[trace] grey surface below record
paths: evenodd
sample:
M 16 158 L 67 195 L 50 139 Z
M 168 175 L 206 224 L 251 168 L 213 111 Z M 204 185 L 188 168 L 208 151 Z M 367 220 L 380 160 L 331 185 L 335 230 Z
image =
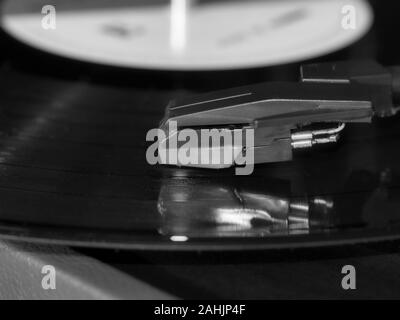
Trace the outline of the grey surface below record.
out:
M 173 299 L 173 296 L 113 268 L 93 258 L 82 255 L 66 247 L 42 246 L 24 243 L 0 241 L 0 299 L 123 299 Z M 55 289 L 44 289 L 42 285 L 43 278 L 50 274 L 44 266 L 53 266 L 55 271 Z

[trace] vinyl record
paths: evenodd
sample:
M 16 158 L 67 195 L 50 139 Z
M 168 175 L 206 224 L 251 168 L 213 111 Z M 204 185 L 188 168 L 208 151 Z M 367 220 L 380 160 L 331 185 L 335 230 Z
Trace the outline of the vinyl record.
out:
M 397 147 L 400 134 L 399 117 L 375 120 L 372 124 L 351 123 L 338 146 L 296 155 L 295 161 L 257 165 L 251 176 L 235 176 L 233 169 L 219 170 L 191 169 L 149 164 L 146 160 L 146 132 L 158 126 L 170 99 L 230 86 L 232 82 L 250 83 L 263 80 L 292 80 L 298 77 L 299 64 L 266 68 L 267 64 L 301 59 L 325 52 L 326 47 L 278 60 L 233 60 L 211 66 L 197 60 L 168 58 L 146 63 L 135 55 L 129 60 L 106 54 L 96 62 L 128 66 L 170 69 L 197 69 L 232 68 L 260 65 L 265 67 L 234 71 L 194 72 L 139 71 L 128 69 L 103 69 L 96 65 L 80 64 L 64 59 L 54 61 L 50 56 L 31 51 L 5 37 L 0 82 L 0 238 L 98 248 L 157 250 L 237 250 L 295 248 L 386 241 L 400 238 L 399 191 L 400 154 Z M 334 54 L 334 59 L 376 58 L 376 43 L 385 48 L 392 46 L 386 32 L 377 32 L 376 25 L 367 37 Z M 382 63 L 400 63 L 394 48 L 381 54 Z M 356 37 L 347 36 L 328 50 L 336 49 L 365 32 L 369 19 Z M 11 33 L 17 29 L 16 21 L 6 14 L 6 30 Z M 95 61 L 89 51 L 85 57 L 54 51 L 59 54 L 79 59 Z M 19 39 L 38 47 L 24 30 L 28 37 Z M 386 25 L 382 16 L 375 21 L 378 26 Z M 83 48 L 71 45 L 72 51 L 76 53 Z M 320 56 L 318 60 L 330 60 L 333 56 Z M 58 46 L 45 37 L 43 42 Z M 368 11 L 362 1 L 354 1 Z M 37 10 L 36 2 L 32 2 L 32 11 Z
M 396 146 L 399 133 L 398 118 L 378 122 L 373 125 L 355 124 L 350 127 L 343 142 L 336 148 L 297 157 L 296 162 L 259 165 L 253 175 L 241 177 L 235 176 L 233 170 L 212 171 L 205 169 L 188 169 L 148 165 L 145 155 L 147 131 L 156 126 L 163 113 L 163 107 L 176 92 L 144 89 L 117 88 L 91 84 L 85 81 L 69 82 L 3 71 L 1 79 L 2 130 L 0 159 L 1 185 L 0 235 L 7 238 L 85 246 L 145 249 L 262 249 L 362 242 L 398 238 L 400 234 L 397 196 L 399 184 L 397 173 L 400 161 Z M 245 207 L 238 199 L 238 194 L 247 201 Z

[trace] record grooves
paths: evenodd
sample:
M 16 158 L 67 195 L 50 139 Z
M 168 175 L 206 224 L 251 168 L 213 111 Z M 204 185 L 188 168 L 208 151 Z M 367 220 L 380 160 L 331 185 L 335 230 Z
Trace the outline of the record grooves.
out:
M 201 92 L 270 80 L 294 80 L 301 61 L 278 65 L 214 71 L 176 71 L 131 69 L 78 62 L 32 50 L 6 36 L 0 38 L 9 48 L 3 55 L 0 82 L 0 200 L 0 238 L 88 247 L 157 250 L 227 250 L 272 249 L 322 246 L 400 240 L 400 153 L 397 146 L 400 133 L 399 118 L 373 120 L 373 124 L 352 123 L 337 146 L 322 148 L 311 154 L 299 152 L 294 162 L 259 164 L 251 176 L 235 177 L 233 169 L 219 170 L 193 169 L 147 164 L 146 159 L 146 132 L 158 126 L 169 100 Z M 267 212 L 292 206 L 305 214 L 302 225 L 292 230 L 282 221 L 276 224 L 265 218 L 243 209 L 241 193 L 262 200 L 262 209 Z M 315 59 L 323 61 L 376 57 L 376 28 L 382 24 L 382 17 L 377 16 L 375 26 L 366 37 L 343 50 Z M 391 63 L 398 58 L 386 50 L 381 59 Z M 244 219 L 225 220 L 227 209 Z M 390 40 L 378 38 L 383 48 Z
M 2 235 L 6 237 L 17 235 L 38 240 L 84 245 L 129 248 L 239 248 L 264 248 L 286 246 L 290 247 L 312 245 L 314 237 L 318 239 L 318 244 L 348 242 L 360 241 L 367 233 L 368 241 L 397 238 L 397 227 L 390 215 L 397 206 L 396 201 L 387 203 L 385 198 L 380 198 L 380 193 L 398 194 L 399 182 L 391 169 L 389 182 L 382 178 L 385 168 L 395 168 L 400 159 L 391 149 L 399 134 L 395 118 L 382 129 L 378 122 L 379 134 L 360 125 L 354 125 L 348 133 L 347 141 L 334 150 L 328 150 L 316 156 L 300 158 L 296 163 L 265 165 L 256 168 L 257 175 L 244 178 L 232 177 L 231 171 L 213 172 L 202 170 L 152 167 L 146 163 L 143 151 L 146 146 L 144 132 L 155 126 L 163 111 L 161 107 L 168 101 L 168 94 L 155 96 L 151 91 L 108 88 L 86 82 L 51 81 L 52 87 L 42 85 L 48 79 L 30 77 L 12 72 L 2 84 L 2 120 L 1 155 L 2 181 L 0 188 L 2 195 Z M 334 213 L 332 217 L 340 227 L 329 226 L 329 237 L 324 229 L 316 230 L 315 236 L 295 235 L 285 238 L 279 232 L 270 236 L 250 239 L 196 235 L 185 245 L 171 243 L 168 237 L 158 233 L 163 227 L 163 220 L 158 208 L 161 188 L 175 183 L 178 187 L 186 184 L 198 189 L 205 180 L 208 186 L 254 189 L 294 200 L 303 197 L 307 190 L 307 197 L 332 197 L 340 211 Z M 381 224 L 365 225 L 365 202 L 370 206 L 382 205 L 388 206 L 387 212 L 382 208 Z M 25 89 L 16 100 L 17 94 L 11 89 L 17 84 Z M 200 196 L 197 202 L 208 202 Z M 46 87 L 50 94 L 39 90 Z M 361 207 L 355 207 L 358 199 Z M 334 240 L 338 233 L 340 241 Z M 391 225 L 390 229 L 385 228 L 387 223 Z M 141 120 L 137 122 L 137 111 Z M 358 153 L 349 152 L 356 148 Z M 29 107 L 22 101 L 29 101 Z M 361 154 L 363 162 L 358 161 Z

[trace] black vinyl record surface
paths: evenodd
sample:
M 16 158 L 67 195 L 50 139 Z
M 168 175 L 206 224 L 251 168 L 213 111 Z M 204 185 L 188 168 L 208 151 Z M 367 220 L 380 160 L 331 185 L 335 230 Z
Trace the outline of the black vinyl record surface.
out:
M 398 145 L 400 137 L 400 117 L 376 120 L 371 124 L 350 124 L 338 146 L 299 154 L 293 162 L 257 165 L 251 176 L 235 176 L 233 169 L 216 171 L 149 165 L 146 160 L 146 132 L 157 127 L 169 101 L 177 97 L 238 85 L 271 80 L 297 80 L 299 63 L 234 71 L 190 72 L 146 71 L 107 67 L 64 59 L 31 49 L 3 34 L 1 40 L 7 49 L 2 55 L 3 64 L 0 80 L 0 199 L 0 237 L 50 243 L 106 248 L 176 250 L 236 250 L 307 247 L 400 239 L 400 155 Z M 374 58 L 387 65 L 400 64 L 400 52 L 393 45 L 385 30 L 394 30 L 398 21 L 393 18 L 389 24 L 380 6 L 374 4 L 376 19 L 374 27 L 364 38 L 348 48 L 328 56 L 320 57 L 317 61 L 365 58 Z M 303 218 L 295 225 L 289 226 L 285 217 L 278 221 L 271 218 L 271 211 L 284 215 L 288 208 L 296 209 Z M 258 198 L 259 210 L 245 210 L 234 196 L 239 192 Z

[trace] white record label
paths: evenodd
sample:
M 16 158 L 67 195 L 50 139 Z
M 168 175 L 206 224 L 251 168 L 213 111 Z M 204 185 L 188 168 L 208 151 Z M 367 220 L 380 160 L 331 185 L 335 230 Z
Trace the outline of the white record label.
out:
M 373 16 L 372 10 L 364 0 L 307 0 L 209 1 L 205 2 L 185 0 L 157 1 L 153 3 L 149 1 L 107 1 L 71 1 L 75 4 L 65 8 L 65 1 L 9 0 L 3 4 L 2 26 L 10 34 L 24 43 L 51 53 L 80 60 L 115 66 L 138 68 L 176 70 L 210 70 L 233 69 L 266 66 L 303 60 L 329 53 L 347 46 L 361 38 L 368 30 L 372 24 Z M 49 18 L 50 11 L 42 12 L 42 1 L 43 5 L 53 3 L 56 10 L 54 21 Z M 54 23 L 55 29 L 46 28 L 46 23 Z

